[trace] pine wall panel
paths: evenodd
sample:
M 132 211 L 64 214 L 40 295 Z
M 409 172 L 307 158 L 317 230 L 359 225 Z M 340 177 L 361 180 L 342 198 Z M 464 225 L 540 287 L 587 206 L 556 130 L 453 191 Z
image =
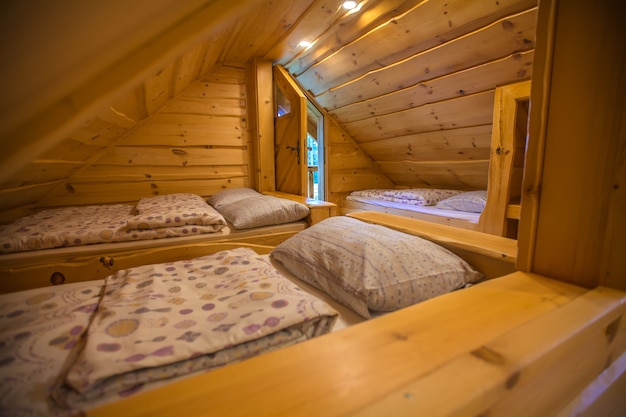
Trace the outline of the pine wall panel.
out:
M 160 97 L 170 97 L 173 85 L 161 78 L 167 71 L 159 72 L 152 81 L 145 83 L 146 89 L 146 111 L 153 114 L 137 124 L 123 136 L 107 146 L 101 146 L 97 152 L 85 153 L 82 158 L 92 155 L 93 159 L 39 202 L 38 206 L 74 205 L 138 201 L 140 197 L 177 192 L 191 192 L 206 196 L 228 187 L 249 185 L 248 161 L 249 157 L 246 117 L 245 71 L 241 68 L 231 67 L 219 67 L 205 79 L 191 81 L 186 89 L 176 96 L 165 100 Z M 81 150 L 79 146 L 65 150 L 65 157 Z M 166 78 L 171 81 L 173 66 Z M 152 107 L 157 102 L 161 102 L 155 112 Z M 61 152 L 62 147 L 58 147 L 55 152 Z

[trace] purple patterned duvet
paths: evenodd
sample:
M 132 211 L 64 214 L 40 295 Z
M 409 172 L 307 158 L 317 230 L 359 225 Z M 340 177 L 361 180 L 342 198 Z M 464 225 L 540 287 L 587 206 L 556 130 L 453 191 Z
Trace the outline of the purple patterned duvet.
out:
M 136 205 L 121 204 L 68 207 L 50 209 L 19 219 L 12 224 L 0 225 L 0 253 L 9 253 L 98 243 L 143 240 L 216 232 L 222 230 L 227 224 L 222 215 L 209 205 L 201 197 L 194 194 L 170 194 L 141 199 Z
M 0 296 L 0 367 L 2 371 L 0 395 L 0 414 L 62 415 L 68 410 L 84 409 L 164 383 L 168 379 L 212 369 L 330 332 L 338 313 L 323 301 L 303 291 L 250 249 L 240 248 L 190 260 L 131 268 L 107 277 L 103 287 L 92 282 Z

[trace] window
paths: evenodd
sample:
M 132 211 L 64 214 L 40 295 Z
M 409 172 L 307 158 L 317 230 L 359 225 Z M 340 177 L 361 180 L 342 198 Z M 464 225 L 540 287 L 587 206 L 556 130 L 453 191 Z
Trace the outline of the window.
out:
M 324 129 L 323 116 L 319 110 L 309 101 L 307 107 L 307 159 L 308 163 L 307 174 L 307 179 L 308 189 L 307 194 L 309 198 L 319 199 L 323 200 L 325 198 L 324 191 L 325 187 L 324 182 L 325 177 L 324 172 L 324 150 L 323 137 Z

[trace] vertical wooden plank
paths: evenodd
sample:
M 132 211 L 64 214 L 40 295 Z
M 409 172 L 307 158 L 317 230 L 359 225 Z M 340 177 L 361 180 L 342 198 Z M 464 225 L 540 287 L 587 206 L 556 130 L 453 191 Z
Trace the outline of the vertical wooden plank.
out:
M 530 260 L 532 271 L 584 286 L 592 287 L 604 282 L 616 288 L 626 289 L 626 264 L 622 261 L 609 261 L 606 257 L 622 257 L 626 250 L 626 222 L 623 202 L 626 189 L 623 176 L 624 148 L 626 140 L 623 115 L 626 104 L 626 79 L 622 76 L 626 71 L 626 27 L 622 21 L 623 16 L 616 2 L 607 0 L 591 3 L 580 1 L 559 1 L 552 64 L 552 74 L 549 85 L 550 95 L 545 124 L 545 150 L 541 181 L 529 185 L 540 190 L 540 201 L 537 219 L 536 242 Z
M 533 269 L 532 264 L 535 253 L 541 183 L 543 172 L 543 157 L 546 139 L 547 114 L 550 92 L 550 81 L 552 74 L 552 57 L 554 46 L 554 38 L 556 29 L 557 9 L 557 0 L 543 0 L 541 5 L 538 9 L 537 32 L 532 77 L 531 100 L 528 130 L 528 136 L 522 194 L 523 206 L 520 211 L 520 220 L 518 232 L 519 251 L 516 266 L 518 270 L 529 272 Z
M 626 289 L 626 256 L 624 256 L 624 248 L 626 248 L 626 192 L 624 191 L 626 176 L 626 106 L 623 105 L 621 119 L 622 121 L 619 136 L 621 139 L 619 146 L 615 153 L 616 165 L 612 180 L 614 184 L 609 199 L 609 211 L 607 215 L 607 233 L 604 246 L 608 248 L 616 248 L 613 250 L 608 250 L 603 252 L 603 257 L 599 274 L 600 278 L 600 285 L 608 286 L 614 288 Z
M 516 130 L 518 106 L 518 100 L 527 98 L 530 94 L 530 80 L 520 83 L 514 84 L 497 88 L 495 93 L 492 138 L 491 148 L 487 204 L 480 221 L 480 230 L 484 232 L 499 235 L 505 235 L 506 229 L 506 211 L 511 192 L 510 188 L 513 172 L 513 165 L 516 157 L 515 152 L 517 148 L 516 141 Z
M 275 190 L 274 143 L 274 125 L 273 121 L 274 107 L 272 71 L 272 61 L 261 59 L 255 59 L 249 64 L 246 80 L 248 95 L 248 114 L 250 130 L 249 136 L 254 157 L 249 160 L 254 164 L 250 167 L 251 179 L 255 188 L 262 192 Z

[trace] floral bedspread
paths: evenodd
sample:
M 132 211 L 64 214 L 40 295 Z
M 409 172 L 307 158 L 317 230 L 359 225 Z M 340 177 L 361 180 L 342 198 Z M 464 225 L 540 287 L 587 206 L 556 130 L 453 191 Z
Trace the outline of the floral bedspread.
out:
M 14 411 L 11 402 L 21 401 L 34 407 L 43 401 L 48 408 L 44 414 L 60 413 L 64 410 L 80 410 L 133 394 L 148 387 L 165 383 L 169 379 L 216 368 L 330 332 L 338 313 L 323 301 L 302 290 L 250 249 L 240 248 L 190 260 L 131 268 L 106 278 L 101 297 L 94 299 L 94 288 L 68 295 L 81 301 L 53 312 L 64 298 L 55 298 L 53 291 L 43 291 L 23 299 L 0 296 L 0 352 L 5 361 L 2 383 L 9 390 L 10 379 L 19 380 L 22 387 L 29 387 L 24 401 L 8 393 L 0 397 L 0 413 Z M 53 324 L 58 316 L 63 325 L 56 329 Z M 52 392 L 53 404 L 46 395 L 49 388 Z M 47 356 L 57 354 L 55 361 L 48 361 Z M 38 304 L 38 311 L 32 311 L 32 304 Z M 45 371 L 51 369 L 57 374 L 52 376 Z M 60 371 L 59 363 L 67 364 Z M 20 329 L 13 328 L 19 321 Z
M 88 325 L 90 317 L 98 303 L 98 296 L 104 280 L 98 280 L 37 289 L 0 295 L 0 416 L 57 416 L 66 415 L 67 411 L 57 406 L 50 397 L 50 390 L 61 370 L 66 357 L 76 344 Z
M 438 202 L 461 193 L 461 191 L 455 190 L 420 188 L 412 189 L 369 189 L 350 192 L 350 196 L 355 197 L 362 197 L 370 199 L 386 201 L 419 206 L 429 206 L 437 204 Z
M 19 219 L 13 223 L 0 226 L 0 253 L 9 253 L 99 243 L 142 240 L 216 232 L 222 230 L 227 224 L 222 215 L 209 205 L 199 196 L 192 194 L 172 194 L 141 199 L 136 205 L 121 204 L 66 207 L 50 209 Z

